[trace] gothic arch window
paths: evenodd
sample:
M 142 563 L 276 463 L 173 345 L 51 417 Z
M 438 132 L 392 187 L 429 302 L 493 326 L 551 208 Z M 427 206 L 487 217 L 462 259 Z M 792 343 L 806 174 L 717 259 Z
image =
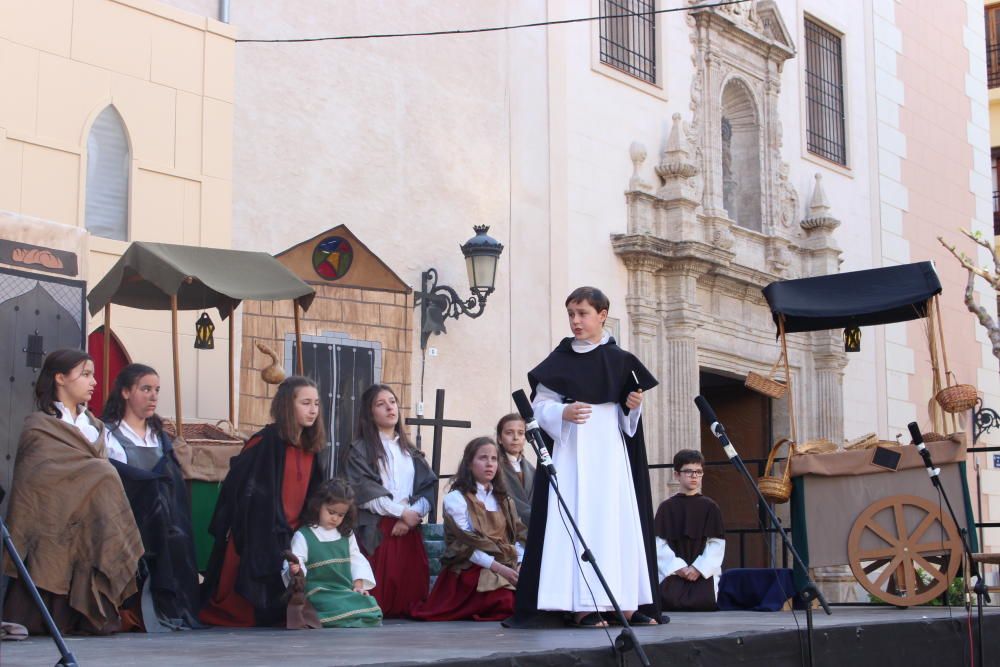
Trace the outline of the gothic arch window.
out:
M 85 205 L 85 227 L 92 235 L 124 241 L 128 241 L 129 199 L 131 152 L 124 122 L 117 110 L 110 104 L 95 119 L 87 138 L 87 163 Z
M 760 123 L 756 105 L 749 90 L 743 82 L 735 79 L 728 82 L 723 89 L 721 103 L 722 164 L 723 186 L 723 204 L 729 217 L 740 226 L 757 231 L 762 231 L 761 208 L 761 168 Z

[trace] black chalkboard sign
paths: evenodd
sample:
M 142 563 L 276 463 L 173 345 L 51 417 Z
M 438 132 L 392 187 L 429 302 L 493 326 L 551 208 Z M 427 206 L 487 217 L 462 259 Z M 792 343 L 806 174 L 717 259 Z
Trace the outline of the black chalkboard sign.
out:
M 898 448 L 888 448 L 879 446 L 874 448 L 871 460 L 872 465 L 893 471 L 896 471 L 902 455 Z

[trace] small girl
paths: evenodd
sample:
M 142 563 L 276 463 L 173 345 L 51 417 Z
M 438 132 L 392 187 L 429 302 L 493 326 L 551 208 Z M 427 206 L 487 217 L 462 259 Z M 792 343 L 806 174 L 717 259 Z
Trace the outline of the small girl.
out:
M 293 576 L 302 572 L 305 577 L 305 596 L 314 608 L 323 627 L 373 627 L 381 624 L 382 612 L 377 602 L 368 592 L 375 586 L 374 575 L 370 565 L 359 549 L 353 530 L 357 515 L 353 492 L 345 481 L 335 479 L 324 482 L 310 498 L 302 517 L 305 525 L 296 532 L 291 543 L 291 550 L 299 562 L 285 566 Z
M 497 441 L 503 450 L 501 458 L 501 469 L 504 483 L 509 494 L 513 500 L 519 517 L 526 527 L 530 522 L 531 500 L 535 474 L 535 468 L 524 456 L 526 426 L 522 417 L 515 412 L 501 418 L 497 425 Z
M 402 428 L 396 394 L 387 385 L 375 384 L 362 393 L 357 425 L 357 439 L 347 448 L 343 470 L 355 493 L 359 508 L 357 529 L 359 545 L 372 562 L 378 585 L 372 592 L 386 618 L 407 616 L 414 605 L 426 599 L 429 587 L 429 564 L 420 525 L 431 508 L 437 481 L 422 453 L 413 446 Z
M 505 619 L 513 612 L 514 594 L 526 531 L 517 514 L 513 500 L 507 493 L 503 477 L 498 475 L 501 455 L 498 445 L 490 437 L 478 437 L 466 446 L 461 463 L 448 493 L 443 500 L 446 549 L 441 559 L 442 570 L 426 603 L 415 608 L 413 618 L 432 621 L 447 621 L 467 619 L 479 621 L 497 621 Z

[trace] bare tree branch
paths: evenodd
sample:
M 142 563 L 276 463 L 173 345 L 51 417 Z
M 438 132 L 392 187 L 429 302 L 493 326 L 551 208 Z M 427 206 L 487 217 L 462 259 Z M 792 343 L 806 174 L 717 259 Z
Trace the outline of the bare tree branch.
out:
M 981 277 L 989 283 L 994 290 L 1000 289 L 1000 277 L 974 264 L 970 258 L 963 253 L 957 252 L 955 245 L 948 245 L 940 235 L 938 240 L 960 263 L 968 271 Z

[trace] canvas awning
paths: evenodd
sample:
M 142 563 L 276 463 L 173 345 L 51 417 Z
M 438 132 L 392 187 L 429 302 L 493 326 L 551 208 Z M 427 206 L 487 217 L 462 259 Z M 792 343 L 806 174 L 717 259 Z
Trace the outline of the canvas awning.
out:
M 784 330 L 788 333 L 845 328 L 884 324 L 922 318 L 926 316 L 928 299 L 942 292 L 941 284 L 931 261 L 771 283 L 762 290 L 776 322 L 784 315 Z
M 133 242 L 104 278 L 92 289 L 87 297 L 91 315 L 96 314 L 108 303 L 146 310 L 171 310 L 171 295 L 176 295 L 178 310 L 197 310 L 216 307 L 223 319 L 245 299 L 268 301 L 294 300 L 304 311 L 308 309 L 315 295 L 315 290 L 296 276 L 272 256 L 266 253 L 143 242 Z

